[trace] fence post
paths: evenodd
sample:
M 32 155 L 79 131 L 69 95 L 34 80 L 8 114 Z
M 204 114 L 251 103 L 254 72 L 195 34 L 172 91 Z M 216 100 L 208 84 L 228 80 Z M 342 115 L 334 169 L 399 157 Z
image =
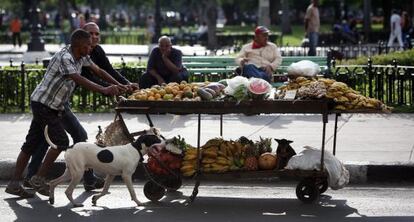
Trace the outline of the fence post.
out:
M 20 72 L 21 78 L 21 105 L 20 103 L 21 112 L 25 112 L 25 90 L 26 92 L 25 87 L 26 83 L 25 76 L 25 65 L 23 60 L 21 63 L 21 68 Z
M 373 84 L 372 86 L 373 79 L 372 62 L 372 61 L 371 57 L 368 57 L 368 63 L 367 70 L 369 86 L 369 97 L 373 98 Z

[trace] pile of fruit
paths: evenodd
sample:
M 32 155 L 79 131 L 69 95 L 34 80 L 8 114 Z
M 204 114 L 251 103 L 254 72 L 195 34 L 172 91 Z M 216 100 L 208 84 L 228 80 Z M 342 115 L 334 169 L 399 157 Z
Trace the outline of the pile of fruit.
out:
M 276 168 L 276 158 L 274 154 L 270 154 L 272 150 L 271 145 L 271 138 L 264 139 L 262 138 L 258 141 L 254 142 L 242 136 L 238 141 L 225 140 L 220 138 L 215 138 L 210 140 L 200 148 L 201 162 L 201 171 L 207 173 L 220 173 L 230 171 L 245 170 L 250 171 L 259 169 L 260 158 L 267 159 L 262 161 L 269 161 L 265 154 L 272 155 L 274 158 L 271 164 L 274 168 L 268 168 L 269 164 L 262 164 L 267 170 Z M 197 148 L 192 147 L 185 150 L 183 161 L 181 167 L 181 171 L 182 175 L 188 177 L 195 174 L 197 167 Z
M 336 81 L 332 79 L 323 78 L 315 79 L 308 79 L 304 77 L 298 77 L 298 78 L 291 80 L 287 85 L 281 86 L 275 96 L 276 99 L 282 99 L 285 95 L 287 90 L 297 90 L 296 99 L 313 99 L 328 98 L 333 99 L 336 103 L 335 109 L 340 110 L 372 109 L 379 110 L 384 112 L 388 112 L 392 109 L 381 102 L 382 101 L 372 98 L 366 97 L 362 95 L 358 92 L 348 86 L 344 83 Z
M 167 84 L 159 85 L 155 85 L 150 88 L 137 90 L 132 93 L 128 98 L 128 100 L 153 101 L 191 101 L 212 100 L 220 98 L 220 97 L 225 86 L 219 83 L 188 83 L 184 81 L 180 83 L 172 82 Z

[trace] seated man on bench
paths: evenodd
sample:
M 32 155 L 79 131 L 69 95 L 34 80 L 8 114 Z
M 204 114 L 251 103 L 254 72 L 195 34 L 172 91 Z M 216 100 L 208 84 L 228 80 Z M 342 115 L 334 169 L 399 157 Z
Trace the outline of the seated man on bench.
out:
M 241 69 L 241 75 L 248 78 L 252 77 L 261 78 L 269 82 L 272 82 L 272 75 L 278 66 L 282 63 L 282 59 L 280 51 L 274 43 L 268 42 L 268 37 L 269 29 L 263 26 L 258 26 L 255 30 L 255 34 L 253 42 L 247 44 L 243 46 L 239 54 L 235 60 Z
M 173 48 L 170 38 L 166 36 L 160 36 L 158 43 L 158 47 L 155 47 L 151 52 L 148 60 L 146 73 L 143 74 L 139 81 L 139 85 L 140 89 L 149 88 L 154 85 L 160 85 L 164 83 L 176 82 L 187 81 L 189 76 L 188 71 L 183 67 L 182 62 L 182 53 L 180 50 Z

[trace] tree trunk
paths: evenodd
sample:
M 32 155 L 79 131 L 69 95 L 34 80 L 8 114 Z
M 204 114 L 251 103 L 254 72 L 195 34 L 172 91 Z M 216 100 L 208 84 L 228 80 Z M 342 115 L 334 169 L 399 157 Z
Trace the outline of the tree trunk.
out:
M 291 34 L 292 32 L 290 21 L 290 17 L 289 2 L 288 0 L 281 0 L 282 6 L 282 19 L 281 17 L 282 25 L 282 34 Z
M 207 4 L 206 13 L 206 21 L 208 28 L 208 41 L 207 48 L 209 49 L 213 49 L 217 48 L 216 26 L 217 20 L 217 4 L 216 0 L 208 0 Z
M 382 2 L 383 12 L 384 14 L 383 19 L 384 17 L 383 24 L 383 30 L 390 30 L 390 21 L 391 11 L 393 7 L 392 2 L 392 1 L 387 0 L 383 0 Z
M 371 0 L 364 0 L 364 20 L 363 25 L 365 40 L 367 42 L 369 41 L 369 37 L 371 32 L 371 15 L 370 17 L 371 11 Z
M 258 25 L 269 26 L 270 26 L 270 21 L 269 6 L 270 8 L 269 0 L 259 0 L 258 20 Z

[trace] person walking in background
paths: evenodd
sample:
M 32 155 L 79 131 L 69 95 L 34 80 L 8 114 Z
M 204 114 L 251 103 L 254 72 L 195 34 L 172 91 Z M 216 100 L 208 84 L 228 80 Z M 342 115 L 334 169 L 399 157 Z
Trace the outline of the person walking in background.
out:
M 272 83 L 272 74 L 281 63 L 282 62 L 282 58 L 279 50 L 275 44 L 268 41 L 268 35 L 270 30 L 263 26 L 258 26 L 255 30 L 254 40 L 250 43 L 243 46 L 239 54 L 234 61 L 240 66 L 241 71 L 241 75 L 248 78 L 253 77 L 260 78 Z
M 16 42 L 17 40 L 19 46 L 20 48 L 22 44 L 21 33 L 21 27 L 22 25 L 20 20 L 17 15 L 11 20 L 10 25 L 10 31 L 12 32 L 12 36 L 13 46 L 16 47 Z
M 392 14 L 390 20 L 390 33 L 389 40 L 387 46 L 389 47 L 393 46 L 393 44 L 396 38 L 397 38 L 398 43 L 400 48 L 403 48 L 402 34 L 401 19 L 401 18 L 396 9 L 393 9 Z
M 309 47 L 308 56 L 316 56 L 316 49 L 318 42 L 319 37 L 320 21 L 318 6 L 318 0 L 312 0 L 306 11 L 304 24 L 305 22 L 305 31 L 307 36 L 309 40 Z
M 153 42 L 153 38 L 155 35 L 155 21 L 153 17 L 154 16 L 149 15 L 147 18 L 146 23 L 146 34 L 147 40 L 151 43 Z
M 139 86 L 141 89 L 150 87 L 157 84 L 160 85 L 164 83 L 176 82 L 179 83 L 182 81 L 188 81 L 189 75 L 187 69 L 183 67 L 182 62 L 182 53 L 179 49 L 173 48 L 170 38 L 166 36 L 161 36 L 158 41 L 158 46 L 154 48 L 151 52 L 148 60 L 146 73 L 142 75 L 139 82 Z

